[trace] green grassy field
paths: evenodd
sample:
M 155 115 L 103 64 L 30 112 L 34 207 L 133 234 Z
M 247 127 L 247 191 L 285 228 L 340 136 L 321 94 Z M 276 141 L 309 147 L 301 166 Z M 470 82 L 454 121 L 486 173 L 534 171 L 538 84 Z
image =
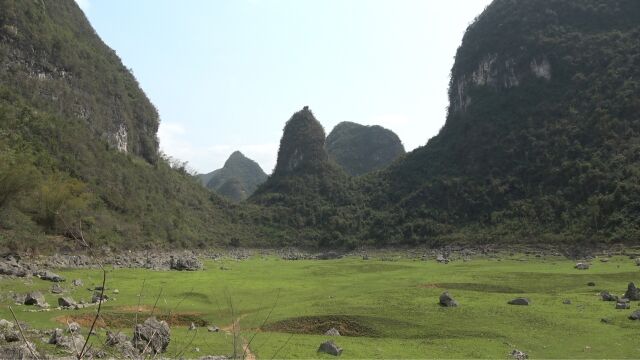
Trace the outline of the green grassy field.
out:
M 103 304 L 104 320 L 110 329 L 122 327 L 130 334 L 137 317 L 142 321 L 151 313 L 172 319 L 172 340 L 166 356 L 198 357 L 210 354 L 232 354 L 233 338 L 228 332 L 210 333 L 204 328 L 187 332 L 189 322 L 227 327 L 237 318 L 242 339 L 252 339 L 250 350 L 259 358 L 332 358 L 316 353 L 319 344 L 329 338 L 321 334 L 332 326 L 349 335 L 333 339 L 344 349 L 342 358 L 507 358 L 513 349 L 525 351 L 533 358 L 640 358 L 640 322 L 627 319 L 631 312 L 640 309 L 637 302 L 632 303 L 630 310 L 614 310 L 615 303 L 601 301 L 598 295 L 604 289 L 621 296 L 630 281 L 640 282 L 640 268 L 626 257 L 615 257 L 605 264 L 595 260 L 590 270 L 582 271 L 573 269 L 574 262 L 559 258 L 510 257 L 500 260 L 485 258 L 443 264 L 406 259 L 394 261 L 364 260 L 355 257 L 328 261 L 287 261 L 272 257 L 255 256 L 248 261 L 206 261 L 206 270 L 197 272 L 161 272 L 136 269 L 109 270 L 106 293 L 116 299 Z M 96 308 L 28 313 L 29 306 L 13 306 L 18 318 L 37 328 L 62 327 L 65 315 L 87 322 Z M 101 274 L 98 270 L 59 270 L 69 280 L 63 285 L 76 300 L 90 300 L 91 294 L 87 287 L 100 284 Z M 1 280 L 0 287 L 2 294 L 38 289 L 45 292 L 49 304 L 56 304 L 57 295 L 48 293 L 51 283 L 34 278 L 30 280 Z M 461 303 L 458 308 L 443 308 L 438 305 L 438 297 L 446 289 Z M 532 300 L 531 306 L 510 306 L 506 301 L 524 295 Z M 12 319 L 7 307 L 12 303 L 5 298 L 0 309 L 0 318 Z M 84 287 L 71 289 L 70 279 L 83 278 Z M 38 340 L 36 344 L 41 351 L 53 351 L 53 347 Z M 102 329 L 94 340 L 99 343 L 105 341 Z M 601 322 L 603 317 L 612 319 L 609 325 Z M 572 305 L 563 305 L 563 299 L 571 299 Z M 587 282 L 595 282 L 596 286 L 587 286 Z

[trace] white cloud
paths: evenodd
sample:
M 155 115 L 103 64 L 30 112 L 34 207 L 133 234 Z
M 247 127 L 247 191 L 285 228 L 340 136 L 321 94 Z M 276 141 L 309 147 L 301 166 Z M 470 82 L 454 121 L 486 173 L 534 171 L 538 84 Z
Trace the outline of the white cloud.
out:
M 91 0 L 75 0 L 79 7 L 86 13 L 88 12 L 91 6 L 90 1 Z

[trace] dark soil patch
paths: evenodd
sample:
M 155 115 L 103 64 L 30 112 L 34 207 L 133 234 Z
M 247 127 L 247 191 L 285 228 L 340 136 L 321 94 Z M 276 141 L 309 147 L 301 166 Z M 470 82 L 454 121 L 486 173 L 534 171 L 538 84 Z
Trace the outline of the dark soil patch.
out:
M 128 312 L 102 312 L 96 324 L 97 327 L 118 329 L 121 328 L 133 328 L 137 322 L 140 323 L 144 322 L 149 316 L 148 314 L 139 313 L 136 320 L 136 312 Z M 203 327 L 210 325 L 207 321 L 201 318 L 201 314 L 197 313 L 186 313 L 163 314 L 153 314 L 157 319 L 166 321 L 171 326 L 189 326 L 192 322 L 197 326 Z M 95 317 L 95 314 L 90 314 L 67 315 L 55 318 L 56 321 L 65 325 L 70 322 L 76 322 L 86 328 L 90 327 Z
M 366 325 L 366 318 L 362 317 L 345 315 L 326 315 L 324 316 L 306 316 L 286 319 L 269 324 L 263 327 L 262 330 L 269 331 L 302 334 L 310 334 L 321 335 L 331 328 L 336 328 L 342 336 L 363 337 L 375 337 L 380 335 L 376 330 Z
M 523 290 L 510 287 L 502 285 L 488 284 L 476 283 L 435 283 L 431 284 L 422 284 L 418 286 L 425 288 L 438 288 L 447 290 L 448 289 L 464 290 L 481 292 L 494 293 L 511 293 L 515 294 L 524 292 Z

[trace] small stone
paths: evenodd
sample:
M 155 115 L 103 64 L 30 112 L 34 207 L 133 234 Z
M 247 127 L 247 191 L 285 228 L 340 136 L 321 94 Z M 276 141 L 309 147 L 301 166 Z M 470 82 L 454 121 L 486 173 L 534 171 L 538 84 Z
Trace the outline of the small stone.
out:
M 75 279 L 72 281 L 72 285 L 77 287 L 79 286 L 83 286 L 83 281 L 80 279 Z
M 457 307 L 458 305 L 457 301 L 450 296 L 448 292 L 445 292 L 440 295 L 439 299 L 439 303 L 441 306 L 448 307 Z
M 328 330 L 325 333 L 326 336 L 341 336 L 339 332 L 336 328 L 332 328 Z
M 578 262 L 574 267 L 575 269 L 582 270 L 588 270 L 590 268 L 590 264 L 588 263 Z
M 114 289 L 113 292 L 113 294 L 119 294 L 119 290 L 118 289 Z
M 191 323 L 188 329 L 190 331 L 196 330 L 196 326 L 194 322 L 191 322 Z
M 636 310 L 638 311 L 634 311 L 629 317 L 629 319 L 634 320 L 640 320 L 640 310 Z
M 78 323 L 74 322 L 70 322 L 72 323 L 68 324 L 68 331 L 71 333 L 79 333 L 81 328 L 81 327 Z
M 600 293 L 600 295 L 603 301 L 618 301 L 618 296 L 613 295 L 611 294 L 607 291 L 604 291 Z
M 630 304 L 627 302 L 617 302 L 615 308 L 618 309 L 630 309 Z
M 564 299 L 566 300 L 563 300 L 563 304 L 566 305 L 571 305 L 572 303 L 572 301 L 568 299 Z
M 332 355 L 337 356 L 341 355 L 341 354 L 343 350 L 337 345 L 332 341 L 326 341 L 320 345 L 317 351 L 318 352 L 326 353 Z
M 588 281 L 587 286 L 592 287 L 596 286 L 595 282 L 589 282 Z
M 610 324 L 612 323 L 612 319 L 610 318 L 601 318 L 600 322 L 601 320 L 601 322 L 606 324 Z
M 517 298 L 508 302 L 509 305 L 514 305 L 527 306 L 530 304 L 530 300 L 527 298 Z
M 218 332 L 221 330 L 216 326 L 209 326 L 208 328 L 207 326 L 207 331 L 210 332 Z
M 511 357 L 516 360 L 524 360 L 528 359 L 528 354 L 526 354 L 526 353 L 516 349 L 514 349 L 511 354 Z

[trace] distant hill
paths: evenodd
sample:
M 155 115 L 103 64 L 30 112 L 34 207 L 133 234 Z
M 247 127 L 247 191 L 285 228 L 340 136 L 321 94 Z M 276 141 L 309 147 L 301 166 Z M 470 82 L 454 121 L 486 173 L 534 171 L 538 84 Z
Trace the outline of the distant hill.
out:
M 234 151 L 227 160 L 222 168 L 207 174 L 198 175 L 198 177 L 206 187 L 234 201 L 238 202 L 244 200 L 254 192 L 260 184 L 266 180 L 267 176 L 261 168 L 258 163 L 246 157 L 239 151 Z
M 405 154 L 405 150 L 398 136 L 392 131 L 379 126 L 366 126 L 351 122 L 342 122 L 335 126 L 326 139 L 325 147 L 330 158 L 338 164 L 348 173 L 355 176 L 364 174 L 384 168 L 399 157 Z

